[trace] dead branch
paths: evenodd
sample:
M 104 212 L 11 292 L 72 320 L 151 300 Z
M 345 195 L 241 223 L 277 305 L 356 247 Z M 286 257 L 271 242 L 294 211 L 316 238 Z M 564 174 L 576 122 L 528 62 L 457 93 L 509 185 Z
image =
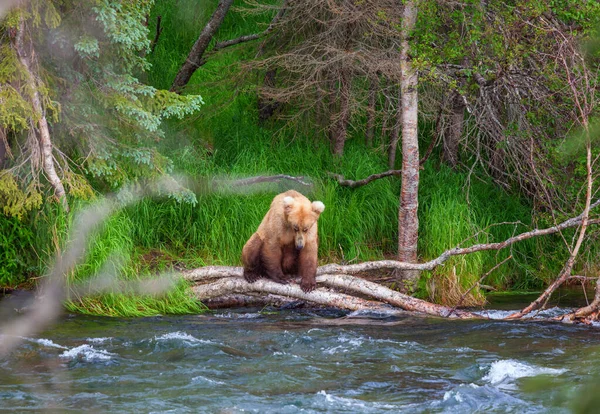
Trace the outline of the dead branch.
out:
M 391 176 L 400 176 L 403 170 L 389 170 L 384 172 L 380 173 L 373 174 L 363 179 L 355 181 L 349 179 L 345 179 L 343 175 L 330 172 L 327 173 L 330 177 L 335 179 L 339 185 L 346 186 L 352 188 L 356 188 L 370 183 L 371 182 L 381 178 L 385 178 Z M 420 159 L 419 164 L 421 166 L 425 163 L 431 154 L 434 148 L 437 143 L 437 138 L 433 138 L 427 150 L 425 155 Z
M 203 56 L 212 38 L 221 25 L 225 16 L 232 4 L 234 0 L 220 0 L 215 11 L 197 39 L 184 63 L 177 74 L 169 91 L 179 93 L 187 85 L 193 74 L 202 64 Z
M 560 316 L 555 318 L 555 320 L 568 323 L 572 323 L 576 321 L 582 321 L 586 322 L 586 319 L 591 317 L 593 315 L 597 316 L 594 318 L 597 319 L 598 317 L 598 312 L 600 308 L 600 278 L 596 278 L 596 284 L 594 300 L 588 306 L 580 308 L 576 310 L 565 315 Z
M 278 12 L 274 17 L 267 28 L 263 32 L 247 35 L 241 36 L 237 38 L 224 41 L 216 43 L 212 51 L 215 52 L 225 48 L 250 41 L 259 39 L 265 36 L 271 32 L 276 24 L 284 14 L 286 10 L 286 6 L 287 0 L 285 0 L 281 6 Z
M 383 286 L 360 278 L 345 274 L 324 274 L 317 277 L 317 282 L 322 283 L 328 286 L 349 290 L 366 295 L 407 311 L 418 312 L 435 316 L 447 317 L 451 317 L 450 308 L 432 303 L 406 295 Z M 457 318 L 465 319 L 478 318 L 479 315 L 463 311 L 457 311 L 455 314 Z
M 575 121 L 579 123 L 585 133 L 586 153 L 586 187 L 585 206 L 581 218 L 581 223 L 576 241 L 570 251 L 570 255 L 557 279 L 534 301 L 521 311 L 511 315 L 506 319 L 514 319 L 519 318 L 543 306 L 548 300 L 554 291 L 566 281 L 570 276 L 578 254 L 584 240 L 589 221 L 593 188 L 592 154 L 589 118 L 595 106 L 595 98 L 596 93 L 595 86 L 590 85 L 590 79 L 598 75 L 590 73 L 583 56 L 579 51 L 575 41 L 560 29 L 550 24 L 559 46 L 557 61 L 564 67 L 566 79 L 573 96 L 576 112 Z M 599 305 L 594 304 L 597 311 Z M 576 76 L 582 78 L 576 80 Z
M 266 294 L 231 294 L 209 299 L 203 301 L 203 304 L 210 309 L 232 308 L 239 307 L 258 307 L 270 306 L 281 307 L 290 306 L 298 301 L 292 298 L 276 295 Z
M 458 307 L 459 307 L 467 296 L 476 286 L 481 284 L 481 282 L 495 270 L 514 256 L 511 255 L 499 263 L 494 266 L 487 272 L 480 277 L 477 282 L 474 283 L 461 297 L 451 310 L 450 314 L 454 313 Z
M 345 186 L 352 188 L 356 188 L 367 184 L 375 180 L 391 176 L 397 176 L 401 175 L 402 170 L 389 170 L 382 173 L 373 174 L 363 179 L 356 181 L 345 179 L 343 175 L 328 172 L 328 175 L 336 180 L 340 185 Z
M 293 176 L 282 174 L 277 175 L 269 176 L 258 176 L 241 179 L 233 180 L 224 180 L 222 181 L 217 179 L 213 181 L 213 186 L 225 185 L 235 187 L 239 187 L 263 183 L 270 182 L 279 182 L 287 180 L 292 181 L 307 187 L 312 187 L 312 183 L 308 182 L 305 177 L 301 176 Z

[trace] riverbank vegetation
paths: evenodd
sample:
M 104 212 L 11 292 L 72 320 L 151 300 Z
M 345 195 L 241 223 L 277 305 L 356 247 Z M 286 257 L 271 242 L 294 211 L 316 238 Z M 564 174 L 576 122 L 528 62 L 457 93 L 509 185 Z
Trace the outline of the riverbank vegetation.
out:
M 68 248 L 76 213 L 114 195 L 121 203 L 87 241 L 87 254 L 68 273 L 66 307 L 79 312 L 112 315 L 141 315 L 200 312 L 204 309 L 183 280 L 166 294 L 130 293 L 116 285 L 113 291 L 88 295 L 80 285 L 108 272 L 125 283 L 209 265 L 239 266 L 242 246 L 255 230 L 276 193 L 293 187 L 328 206 L 319 221 L 319 263 L 353 264 L 384 259 L 425 262 L 454 247 L 502 241 L 535 228 L 549 227 L 580 214 L 597 197 L 592 166 L 598 150 L 586 151 L 597 138 L 593 120 L 597 75 L 579 59 L 583 54 L 564 52 L 566 47 L 592 38 L 600 21 L 600 8 L 592 2 L 556 1 L 494 2 L 454 5 L 432 1 L 420 2 L 410 50 L 412 68 L 401 68 L 405 12 L 389 2 L 260 2 L 195 2 L 188 0 L 131 1 L 127 2 L 33 2 L 6 12 L 0 34 L 0 147 L 0 252 L 0 286 L 6 289 L 35 286 Z M 485 302 L 484 289 L 509 290 L 543 289 L 554 281 L 573 252 L 572 240 L 585 234 L 585 242 L 577 250 L 567 276 L 598 277 L 598 230 L 575 227 L 550 236 L 528 239 L 502 251 L 490 250 L 451 258 L 440 267 L 420 273 L 416 281 L 394 272 L 378 275 L 382 284 L 446 306 L 478 306 Z M 389 170 L 406 170 L 403 158 L 413 149 L 402 146 L 410 131 L 403 128 L 401 79 L 408 73 L 418 72 L 419 106 L 416 167 L 418 174 L 418 220 L 404 225 L 402 179 L 401 172 L 356 188 L 341 185 L 332 173 L 354 181 Z M 219 7 L 227 9 L 187 83 L 173 84 L 194 45 Z M 233 180 L 282 174 L 299 179 L 239 187 Z M 256 39 L 227 46 L 222 42 L 257 33 Z M 163 192 L 151 183 L 170 176 L 172 185 Z M 412 225 L 416 245 L 407 245 L 402 233 Z M 131 204 L 121 200 L 141 189 L 146 196 Z M 400 249 L 417 255 L 400 258 Z M 586 198 L 586 179 L 593 183 Z M 598 218 L 592 210 L 586 220 Z M 589 63 L 598 57 L 590 51 Z

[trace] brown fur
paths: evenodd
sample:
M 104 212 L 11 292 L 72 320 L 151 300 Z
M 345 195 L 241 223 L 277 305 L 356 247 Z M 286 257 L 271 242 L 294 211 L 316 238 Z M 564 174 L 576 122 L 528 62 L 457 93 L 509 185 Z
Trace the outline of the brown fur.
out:
M 262 277 L 266 277 L 278 283 L 287 283 L 287 277 L 297 275 L 301 276 L 301 288 L 306 292 L 312 291 L 316 286 L 317 253 L 318 249 L 318 234 L 317 221 L 324 208 L 323 203 L 316 201 L 312 203 L 304 196 L 293 190 L 275 196 L 269 210 L 263 219 L 257 230 L 246 243 L 242 251 L 242 259 L 244 266 L 244 277 L 249 282 L 253 282 Z

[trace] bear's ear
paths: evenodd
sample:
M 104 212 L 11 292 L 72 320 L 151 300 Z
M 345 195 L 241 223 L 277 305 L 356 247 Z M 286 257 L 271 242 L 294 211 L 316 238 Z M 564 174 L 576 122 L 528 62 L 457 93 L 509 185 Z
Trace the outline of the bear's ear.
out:
M 320 201 L 316 201 L 312 202 L 312 210 L 319 215 L 324 211 L 325 207 L 325 205 Z
M 291 211 L 295 201 L 293 197 L 287 196 L 283 199 L 284 212 L 287 216 Z

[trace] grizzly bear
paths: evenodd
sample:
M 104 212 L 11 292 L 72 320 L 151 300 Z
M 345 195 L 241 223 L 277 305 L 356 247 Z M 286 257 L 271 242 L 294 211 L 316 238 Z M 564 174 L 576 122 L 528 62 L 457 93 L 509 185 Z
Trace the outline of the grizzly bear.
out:
M 318 237 L 317 221 L 325 207 L 323 203 L 319 201 L 310 202 L 306 197 L 293 189 L 276 196 L 257 230 L 246 243 L 242 251 L 242 259 L 244 267 L 244 278 L 251 283 L 262 277 L 266 277 L 278 283 L 286 284 L 288 277 L 298 275 L 302 278 L 300 285 L 304 292 L 310 292 L 316 288 L 316 280 Z

